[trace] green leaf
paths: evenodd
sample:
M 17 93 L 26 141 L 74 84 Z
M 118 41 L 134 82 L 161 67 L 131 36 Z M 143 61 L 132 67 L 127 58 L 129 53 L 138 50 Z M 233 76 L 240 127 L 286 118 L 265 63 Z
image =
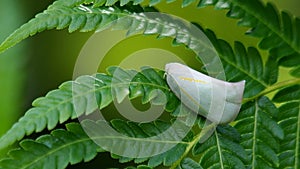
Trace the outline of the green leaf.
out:
M 279 160 L 277 154 L 279 152 L 280 146 L 279 141 L 284 138 L 284 133 L 282 129 L 277 122 L 278 109 L 274 105 L 267 97 L 261 97 L 260 99 L 254 102 L 249 102 L 243 105 L 240 113 L 236 120 L 234 127 L 241 133 L 241 145 L 246 149 L 247 155 L 251 158 L 246 162 L 247 166 L 254 168 L 275 168 L 279 166 Z
M 290 74 L 295 77 L 300 78 L 300 66 L 299 66 L 297 67 L 296 67 L 290 71 Z
M 275 84 L 277 81 L 279 73 L 278 64 L 276 61 L 277 60 L 273 58 L 272 55 L 271 55 L 268 59 L 266 63 L 264 68 L 263 79 L 265 79 L 266 83 L 269 84 Z
M 182 3 L 182 7 L 184 7 L 188 6 L 196 1 L 197 0 L 183 0 Z
M 199 163 L 204 168 L 210 169 L 211 168 L 232 168 L 241 169 L 245 168 L 244 163 L 247 159 L 247 156 L 245 151 L 241 145 L 235 140 L 236 138 L 232 140 L 232 136 L 229 135 L 232 133 L 236 133 L 235 128 L 229 126 L 229 125 L 224 128 L 222 127 L 224 126 L 218 126 L 217 131 L 219 132 L 215 132 L 213 133 L 215 134 L 202 144 L 198 142 L 195 146 L 193 150 L 193 155 L 201 155 Z M 225 130 L 229 131 L 231 132 L 224 132 Z
M 98 74 L 91 76 L 82 76 L 73 81 L 63 83 L 58 89 L 50 92 L 44 97 L 36 99 L 33 103 L 34 107 L 27 111 L 23 117 L 16 123 L 13 126 L 9 131 L 0 138 L 0 149 L 4 148 L 18 140 L 20 140 L 26 135 L 28 135 L 34 132 L 40 132 L 46 128 L 49 130 L 53 129 L 58 123 L 62 123 L 70 119 L 74 119 L 84 114 L 89 114 L 94 112 L 98 108 L 102 109 L 111 103 L 114 98 L 124 98 L 124 91 L 130 91 L 125 93 L 132 99 L 142 95 L 143 99 L 143 103 L 148 103 L 157 97 L 149 97 L 152 90 L 159 90 L 166 95 L 166 100 L 162 100 L 162 102 L 156 99 L 156 104 L 161 105 L 166 104 L 166 110 L 170 112 L 174 111 L 179 104 L 178 99 L 170 91 L 163 77 L 163 71 L 156 71 L 150 68 L 145 69 L 141 72 L 137 72 L 132 70 L 125 71 L 119 68 L 112 68 L 109 70 L 116 69 L 121 70 L 116 74 L 109 72 L 113 75 Z M 115 80 L 119 76 L 127 76 L 132 77 L 132 80 L 128 79 L 119 79 L 120 81 Z
M 193 159 L 189 158 L 184 158 L 186 159 L 183 159 L 180 165 L 180 166 L 177 167 L 177 169 L 202 169 L 202 168 L 199 163 L 195 162 Z M 145 165 L 140 165 L 137 167 L 128 167 L 125 169 L 151 169 L 153 168 Z
M 286 135 L 284 139 L 280 143 L 280 151 L 279 156 L 280 164 L 279 168 L 300 168 L 300 111 L 300 85 L 296 85 L 283 89 L 276 93 L 273 99 L 274 101 L 279 103 L 283 103 L 279 108 L 279 117 L 278 115 L 279 124 L 283 129 Z
M 9 158 L 0 161 L 0 168 L 11 169 L 37 169 L 35 168 L 51 169 L 55 168 L 57 169 L 61 169 L 65 168 L 68 164 L 75 164 L 84 161 L 86 162 L 91 160 L 97 155 L 97 151 L 98 152 L 104 151 L 96 145 L 84 132 L 79 124 L 75 123 L 70 123 L 66 125 L 67 130 L 57 129 L 51 132 L 51 134 L 47 135 L 40 136 L 36 141 L 29 139 L 23 140 L 20 144 L 20 148 L 13 150 L 9 152 Z
M 127 167 L 124 169 L 153 169 L 151 167 L 144 165 L 140 165 L 136 167 Z
M 273 99 L 273 101 L 280 103 L 282 103 L 292 101 L 298 101 L 300 98 L 300 85 L 293 85 L 295 86 L 288 87 L 281 90 L 277 93 L 276 94 Z
M 287 67 L 291 67 L 296 66 L 300 64 L 300 59 L 298 55 L 296 54 L 292 54 L 287 57 L 283 57 L 285 58 L 280 59 L 278 63 L 282 66 Z
M 202 168 L 199 163 L 196 162 L 190 158 L 185 158 L 182 162 L 180 166 L 179 165 L 179 169 L 202 169 Z
M 154 167 L 159 166 L 157 165 L 163 164 L 165 166 L 170 166 L 178 160 L 184 153 L 186 149 L 187 145 L 179 144 L 167 152 L 162 154 L 157 155 L 151 158 L 150 159 L 148 163 L 149 166 Z

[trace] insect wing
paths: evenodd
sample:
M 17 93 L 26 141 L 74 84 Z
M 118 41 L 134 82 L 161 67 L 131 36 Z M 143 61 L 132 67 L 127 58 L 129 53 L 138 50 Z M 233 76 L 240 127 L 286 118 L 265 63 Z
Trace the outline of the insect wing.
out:
M 236 118 L 241 106 L 242 99 L 245 83 L 244 81 L 233 83 L 228 82 L 213 78 L 192 69 L 187 66 L 177 63 L 170 63 L 165 66 L 166 76 L 167 82 L 171 89 L 184 105 L 213 122 L 220 123 L 228 123 Z

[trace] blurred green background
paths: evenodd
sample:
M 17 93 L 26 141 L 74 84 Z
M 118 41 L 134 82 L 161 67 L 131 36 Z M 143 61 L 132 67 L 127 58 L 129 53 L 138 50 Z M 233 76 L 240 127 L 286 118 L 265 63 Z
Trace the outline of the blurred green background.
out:
M 12 125 L 21 116 L 31 107 L 31 103 L 35 98 L 43 96 L 49 91 L 56 88 L 63 82 L 72 79 L 73 71 L 78 54 L 85 43 L 93 33 L 80 33 L 78 32 L 70 34 L 65 30 L 50 30 L 38 34 L 23 41 L 19 44 L 0 55 L 0 123 L 0 135 L 7 131 Z M 216 11 L 211 7 L 198 10 L 195 3 L 187 8 L 181 8 L 181 1 L 169 4 L 161 3 L 155 7 L 162 12 L 175 15 L 183 18 L 189 21 L 196 22 L 205 28 L 213 29 L 218 38 L 224 39 L 233 45 L 233 41 L 241 41 L 247 46 L 255 46 L 259 40 L 243 34 L 248 29 L 236 26 L 237 20 L 226 18 L 226 11 Z M 156 40 L 154 36 L 137 36 L 127 40 L 109 52 L 100 70 L 104 71 L 106 66 L 117 64 L 135 51 L 147 48 L 161 48 L 172 52 L 184 58 L 190 58 L 185 61 L 197 68 L 198 66 L 194 59 L 194 53 L 181 46 L 173 48 L 170 39 Z M 36 14 L 44 10 L 47 6 L 53 2 L 49 0 L 33 0 L 21 1 L 1 0 L 0 5 L 0 40 L 1 42 L 11 33 L 17 28 L 26 22 Z M 287 11 L 296 16 L 300 16 L 300 4 L 299 0 L 270 0 L 281 10 Z M 136 61 L 135 65 L 141 66 L 154 60 L 149 52 L 145 52 L 145 58 Z M 286 69 L 281 69 L 280 79 L 288 78 Z M 266 51 L 262 51 L 263 56 L 267 54 Z M 165 58 L 164 62 L 171 61 Z M 127 66 L 131 63 L 126 63 Z

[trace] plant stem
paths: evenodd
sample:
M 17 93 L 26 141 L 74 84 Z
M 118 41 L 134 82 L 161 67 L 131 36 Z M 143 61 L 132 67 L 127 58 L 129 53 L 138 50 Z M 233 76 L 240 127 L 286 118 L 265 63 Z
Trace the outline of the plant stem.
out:
M 175 169 L 187 155 L 196 143 L 200 141 L 200 139 L 204 136 L 211 130 L 216 128 L 217 124 L 218 123 L 213 123 L 205 127 L 195 136 L 191 142 L 189 142 L 188 146 L 187 146 L 185 151 L 179 159 L 174 163 L 172 165 L 170 168 L 171 169 Z
M 258 94 L 252 97 L 243 99 L 242 104 L 243 102 L 243 104 L 252 100 L 256 100 L 255 99 L 261 96 L 263 96 L 274 91 L 285 87 L 290 86 L 297 84 L 300 84 L 300 78 L 295 78 L 297 79 L 293 79 L 277 83 L 273 85 L 268 87 L 264 90 Z

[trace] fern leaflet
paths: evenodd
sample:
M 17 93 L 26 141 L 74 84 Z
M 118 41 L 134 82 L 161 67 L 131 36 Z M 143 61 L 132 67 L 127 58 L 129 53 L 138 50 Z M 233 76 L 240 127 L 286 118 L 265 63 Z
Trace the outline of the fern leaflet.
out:
M 300 168 L 300 85 L 296 85 L 283 89 L 274 95 L 273 101 L 280 103 L 284 103 L 279 107 L 279 111 L 278 120 L 280 125 L 284 131 L 286 135 L 284 139 L 280 143 L 280 151 L 279 156 L 280 164 L 279 168 Z
M 195 146 L 193 150 L 193 155 L 200 155 L 200 162 L 199 160 L 200 165 L 207 169 L 220 168 L 232 168 L 241 169 L 246 168 L 244 164 L 247 159 L 246 153 L 242 146 L 239 143 L 240 134 L 232 127 L 228 125 L 224 126 L 217 126 L 217 132 L 213 133 L 215 134 L 202 144 L 198 142 Z
M 63 29 L 68 27 L 69 32 L 73 32 L 79 29 L 83 32 L 91 31 L 97 29 L 102 28 L 106 26 L 113 21 L 122 16 L 121 15 L 129 12 L 122 11 L 121 13 L 121 9 L 116 7 L 112 8 L 98 7 L 100 8 L 91 8 L 81 5 L 71 7 L 65 5 L 64 1 L 58 1 L 53 4 L 49 6 L 47 10 L 42 13 L 37 14 L 34 19 L 31 20 L 27 23 L 22 26 L 10 35 L 0 46 L 0 53 L 7 49 L 13 46 L 22 40 L 39 32 L 55 28 L 58 29 Z
M 275 106 L 269 99 L 265 97 L 261 97 L 260 99 L 254 102 L 249 102 L 243 105 L 240 113 L 238 117 L 234 126 L 241 134 L 241 144 L 246 150 L 248 156 L 252 158 L 248 160 L 247 165 L 253 168 L 261 167 L 264 168 L 275 168 L 279 166 L 279 160 L 277 156 L 279 149 L 279 140 L 284 138 L 284 133 L 280 126 L 277 124 L 276 119 L 278 115 L 278 110 Z

